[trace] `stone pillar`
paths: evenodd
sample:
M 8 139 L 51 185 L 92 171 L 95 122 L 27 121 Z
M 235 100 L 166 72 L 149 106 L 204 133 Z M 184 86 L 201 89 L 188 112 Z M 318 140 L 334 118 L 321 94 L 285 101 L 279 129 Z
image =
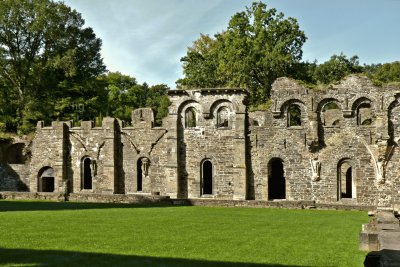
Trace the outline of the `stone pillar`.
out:
M 236 113 L 235 131 L 236 131 L 234 142 L 234 160 L 233 164 L 234 172 L 234 186 L 233 199 L 238 200 L 245 200 L 247 191 L 247 181 L 246 158 L 246 142 L 245 138 L 246 130 L 245 126 L 246 120 L 246 113 Z
M 167 164 L 165 167 L 166 185 L 166 189 L 165 194 L 173 198 L 181 197 L 178 195 L 178 191 L 183 189 L 179 189 L 179 166 L 178 162 L 179 158 L 179 152 L 178 133 L 177 124 L 178 118 L 178 114 L 169 114 L 167 123 L 167 127 L 169 130 L 166 137 L 167 143 L 168 143 L 167 147 Z
M 101 193 L 118 193 L 118 183 L 117 168 L 116 159 L 117 149 L 115 141 L 116 135 L 116 127 L 117 121 L 113 118 L 107 117 L 103 119 L 102 125 L 104 141 L 105 141 L 103 149 L 103 154 L 107 155 L 103 160 L 103 165 L 102 182 L 100 185 L 100 189 Z

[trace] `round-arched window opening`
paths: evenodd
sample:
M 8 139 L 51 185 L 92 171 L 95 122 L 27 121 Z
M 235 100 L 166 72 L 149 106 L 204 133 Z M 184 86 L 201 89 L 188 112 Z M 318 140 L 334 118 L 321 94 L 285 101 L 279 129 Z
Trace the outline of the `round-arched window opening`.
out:
M 196 112 L 195 108 L 191 107 L 187 109 L 185 113 L 185 128 L 192 128 L 197 126 L 197 119 Z
M 295 126 L 301 126 L 301 110 L 299 106 L 294 104 L 293 104 L 289 106 L 287 111 L 288 127 Z
M 224 128 L 229 127 L 229 111 L 227 107 L 222 107 L 218 110 L 217 115 L 217 128 Z

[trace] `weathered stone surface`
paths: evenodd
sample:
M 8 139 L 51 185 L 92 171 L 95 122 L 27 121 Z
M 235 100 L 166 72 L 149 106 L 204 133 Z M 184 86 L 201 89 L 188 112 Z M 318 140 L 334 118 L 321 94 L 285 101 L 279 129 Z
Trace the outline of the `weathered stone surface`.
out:
M 365 266 L 372 266 L 389 267 L 400 266 L 400 229 L 399 220 L 394 215 L 393 211 L 378 209 L 375 216 L 368 224 L 364 225 L 359 237 L 360 237 L 360 249 L 366 251 L 374 251 L 368 254 L 365 261 Z
M 320 205 L 352 207 L 392 206 L 400 201 L 400 156 L 397 143 L 400 139 L 400 89 L 395 87 L 375 87 L 367 78 L 353 75 L 321 91 L 313 91 L 288 78 L 278 78 L 273 85 L 271 93 L 272 107 L 267 111 L 248 112 L 246 104 L 247 91 L 242 89 L 220 89 L 170 90 L 169 95 L 171 103 L 168 116 L 163 120 L 162 127 L 154 127 L 154 113 L 148 108 L 137 109 L 132 114 L 132 126 L 125 127 L 123 122 L 113 118 L 104 118 L 101 127 L 93 127 L 93 122 L 82 122 L 80 127 L 72 127 L 72 122 L 54 122 L 47 128 L 39 121 L 35 137 L 32 142 L 13 146 L 0 144 L 0 190 L 20 191 L 24 189 L 31 192 L 46 191 L 66 195 L 71 193 L 105 195 L 121 194 L 130 195 L 157 195 L 175 198 L 196 198 L 226 200 L 264 200 L 309 201 Z

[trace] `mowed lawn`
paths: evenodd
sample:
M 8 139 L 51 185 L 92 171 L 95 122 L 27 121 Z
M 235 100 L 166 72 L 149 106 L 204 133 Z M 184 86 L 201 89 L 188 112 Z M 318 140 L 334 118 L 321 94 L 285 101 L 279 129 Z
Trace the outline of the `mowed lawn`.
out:
M 154 206 L 76 203 L 26 202 L 0 200 L 0 266 L 146 266 L 150 267 L 175 266 L 220 266 L 249 267 L 294 266 L 362 266 L 366 253 L 358 250 L 358 235 L 362 224 L 368 221 L 367 212 L 272 209 Z

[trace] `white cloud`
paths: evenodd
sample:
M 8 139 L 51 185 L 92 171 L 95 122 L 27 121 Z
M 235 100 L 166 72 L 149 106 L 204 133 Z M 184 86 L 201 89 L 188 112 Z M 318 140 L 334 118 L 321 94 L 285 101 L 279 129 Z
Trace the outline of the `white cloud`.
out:
M 181 65 L 180 58 L 185 55 L 187 47 L 202 33 L 214 34 L 225 29 L 230 18 L 235 12 L 240 11 L 251 4 L 250 0 L 119 0 L 65 0 L 66 4 L 78 10 L 86 20 L 88 26 L 93 27 L 95 32 L 103 41 L 102 55 L 109 70 L 121 72 L 135 77 L 141 82 L 147 82 L 150 84 L 165 83 L 174 88 L 174 81 L 181 77 Z M 344 52 L 351 56 L 353 51 L 363 51 L 363 56 L 370 57 L 367 51 L 376 51 L 376 41 L 374 35 L 384 39 L 388 36 L 388 28 L 399 24 L 400 20 L 395 7 L 399 7 L 399 1 L 386 1 L 382 4 L 369 0 L 338 1 L 334 0 L 319 1 L 313 0 L 271 0 L 267 2 L 268 7 L 275 7 L 286 15 L 298 18 L 300 26 L 310 38 L 304 47 L 304 58 L 311 61 L 316 58 L 321 62 L 327 59 L 334 53 Z M 389 50 L 381 49 L 385 51 L 387 58 L 396 57 L 394 45 Z M 392 33 L 390 43 L 400 43 L 399 35 Z M 363 21 L 375 21 L 368 24 L 363 26 Z M 391 44 L 380 43 L 382 46 Z M 362 63 L 363 59 L 359 53 Z M 375 59 L 380 57 L 375 55 Z

